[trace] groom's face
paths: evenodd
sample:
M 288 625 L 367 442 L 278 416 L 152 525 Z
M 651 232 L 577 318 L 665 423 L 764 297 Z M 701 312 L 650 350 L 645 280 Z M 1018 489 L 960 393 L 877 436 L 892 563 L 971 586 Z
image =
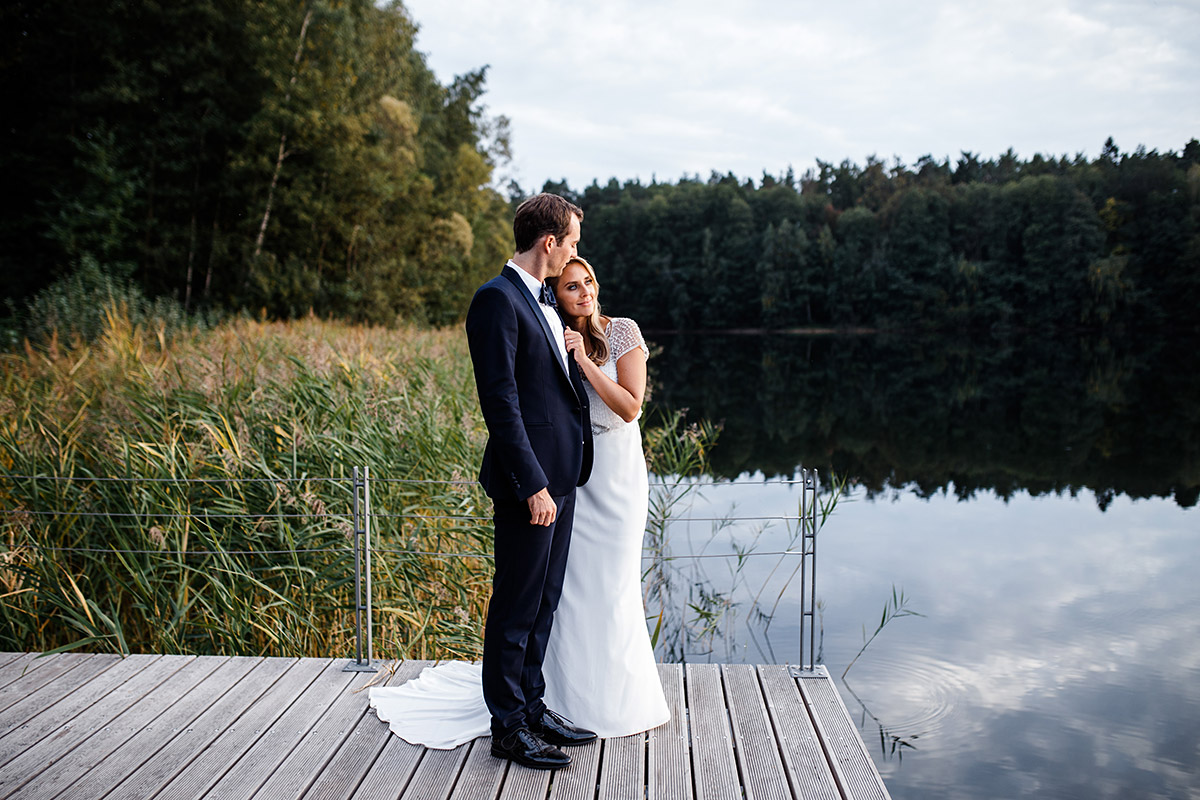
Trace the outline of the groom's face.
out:
M 577 255 L 577 246 L 581 237 L 581 229 L 580 222 L 577 216 L 572 215 L 570 221 L 568 232 L 564 237 L 554 239 L 550 254 L 550 267 L 549 276 L 556 277 L 560 275 L 568 261 Z

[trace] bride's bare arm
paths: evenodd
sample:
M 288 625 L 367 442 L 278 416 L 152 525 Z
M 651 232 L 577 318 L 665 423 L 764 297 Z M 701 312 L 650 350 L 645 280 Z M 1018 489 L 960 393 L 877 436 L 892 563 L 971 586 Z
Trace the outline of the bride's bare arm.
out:
M 581 338 L 577 332 L 567 330 L 567 345 L 581 371 L 606 405 L 627 422 L 637 419 L 644 397 L 647 374 L 646 356 L 642 347 L 635 347 L 616 361 L 618 380 L 614 381 L 586 356 L 583 351 Z

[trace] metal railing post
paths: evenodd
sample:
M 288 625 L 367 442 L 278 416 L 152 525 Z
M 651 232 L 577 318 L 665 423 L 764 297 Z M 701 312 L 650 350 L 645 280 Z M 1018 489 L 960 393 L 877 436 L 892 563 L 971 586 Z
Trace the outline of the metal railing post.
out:
M 372 589 L 371 544 L 371 510 L 369 466 L 363 466 L 363 503 L 364 509 L 362 514 L 365 570 L 365 584 L 366 600 L 365 604 L 366 620 L 366 641 L 367 661 L 369 665 L 373 660 L 373 616 L 372 609 L 373 593 Z
M 799 670 L 811 673 L 815 670 L 816 598 L 816 542 L 817 520 L 817 476 L 815 470 L 801 469 L 801 493 L 799 515 L 799 523 L 801 527 L 801 556 L 800 617 L 799 621 L 800 649 Z M 808 637 L 808 661 L 805 665 L 805 644 L 806 622 Z
M 371 607 L 370 530 L 369 468 L 364 466 L 360 475 L 360 469 L 356 465 L 353 469 L 353 484 L 352 495 L 355 580 L 355 660 L 347 664 L 342 671 L 365 672 L 377 672 L 376 668 L 372 666 Z M 366 611 L 366 660 L 363 659 L 363 615 Z M 366 603 L 362 602 L 364 583 L 366 591 Z M 365 561 L 365 580 L 363 571 Z

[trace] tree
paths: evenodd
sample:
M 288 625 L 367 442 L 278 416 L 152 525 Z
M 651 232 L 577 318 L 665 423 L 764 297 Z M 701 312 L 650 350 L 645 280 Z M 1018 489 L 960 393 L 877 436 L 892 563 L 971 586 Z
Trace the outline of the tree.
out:
M 830 295 L 831 321 L 836 324 L 861 324 L 872 321 L 877 311 L 886 309 L 888 293 L 884 284 L 883 244 L 878 216 L 867 208 L 862 206 L 849 210 L 838 217 L 836 229 L 837 246 L 833 258 L 833 282 Z
M 1014 199 L 1023 206 L 1026 223 L 1021 234 L 1024 272 L 1023 296 L 1012 304 L 1028 322 L 1059 324 L 1076 324 L 1082 316 L 1082 302 L 1088 290 L 1087 283 L 1088 267 L 1099 254 L 1103 239 L 1096 215 L 1087 199 L 1063 179 L 1045 176 L 1023 180 L 1013 186 Z
M 153 296 L 174 296 L 190 307 L 248 308 L 283 317 L 314 311 L 380 322 L 404 316 L 448 323 L 463 314 L 471 285 L 492 272 L 507 246 L 508 205 L 490 186 L 492 170 L 508 157 L 507 120 L 487 115 L 482 104 L 485 70 L 470 71 L 444 88 L 412 47 L 416 29 L 399 2 L 381 7 L 367 0 L 196 0 L 168 5 L 152 0 L 101 3 L 55 0 L 37 4 L 19 1 L 4 8 L 10 56 L 2 65 L 6 94 L 13 94 L 17 118 L 5 131 L 4 166 L 30 204 L 0 222 L 4 270 L 33 277 L 4 284 L 12 300 L 25 296 L 87 254 L 109 271 L 127 263 L 139 285 Z M 46 54 L 66 52 L 65 63 L 53 63 Z
M 805 232 L 785 218 L 777 228 L 769 225 L 763 236 L 762 252 L 757 272 L 763 326 L 773 328 L 812 323 L 812 296 L 813 288 L 808 271 L 807 254 L 809 244 Z

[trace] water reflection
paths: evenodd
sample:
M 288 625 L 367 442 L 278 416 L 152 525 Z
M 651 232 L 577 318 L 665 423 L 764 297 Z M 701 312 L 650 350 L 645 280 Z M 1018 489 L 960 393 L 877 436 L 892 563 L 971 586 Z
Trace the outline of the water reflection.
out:
M 721 555 L 727 558 L 665 562 L 649 597 L 680 611 L 665 617 L 658 653 L 669 660 L 766 663 L 796 662 L 799 650 L 798 599 L 776 557 L 747 555 L 787 549 L 792 535 L 784 523 L 724 524 L 725 516 L 795 515 L 798 493 L 783 485 L 751 482 L 769 475 L 791 475 L 796 465 L 820 466 L 857 481 L 818 538 L 819 659 L 837 679 L 873 629 L 894 586 L 924 615 L 890 622 L 838 686 L 894 798 L 1167 798 L 1200 796 L 1200 585 L 1200 510 L 1195 508 L 1200 478 L 1200 375 L 1195 348 L 1179 343 L 1095 343 L 1046 339 L 952 344 L 889 338 L 764 340 L 746 337 L 660 337 L 654 403 L 726 422 L 712 459 L 717 475 L 742 478 L 737 484 L 717 483 L 689 495 L 676 514 L 706 521 L 675 524 L 660 537 L 662 553 Z M 761 600 L 783 594 L 772 614 Z M 701 621 L 700 608 L 721 612 Z
M 818 590 L 823 661 L 836 680 L 875 626 L 894 586 L 902 589 L 921 616 L 889 622 L 838 687 L 895 798 L 1117 797 L 1186 797 L 1200 782 L 1200 623 L 1194 612 L 1200 598 L 1194 577 L 1200 570 L 1200 510 L 1180 508 L 1173 499 L 1114 499 L 1103 511 L 1094 494 L 1033 496 L 1021 490 L 1005 498 L 983 490 L 964 503 L 951 488 L 928 498 L 903 490 L 869 496 L 862 488 L 845 497 L 818 538 Z M 794 663 L 798 653 L 798 599 L 789 592 L 769 626 L 751 610 L 756 597 L 778 592 L 782 579 L 774 557 L 736 556 L 751 541 L 760 552 L 785 548 L 788 532 L 777 524 L 749 532 L 705 521 L 679 525 L 668 534 L 675 553 L 731 554 L 728 560 L 678 561 L 676 598 L 704 598 L 692 585 L 702 582 L 727 605 L 714 632 L 706 638 L 680 630 L 659 654 L 678 661 Z M 687 515 L 711 518 L 732 507 L 758 515 L 794 513 L 795 492 L 776 484 L 711 486 L 690 500 Z M 682 621 L 694 612 L 683 603 Z
M 798 465 L 819 466 L 856 479 L 869 493 L 882 492 L 889 486 L 906 486 L 925 496 L 951 488 L 961 498 L 986 488 L 1005 498 L 1022 489 L 1035 495 L 1092 489 L 1101 508 L 1118 495 L 1173 497 L 1180 506 L 1194 506 L 1200 494 L 1200 352 L 1195 341 L 1090 338 L 1029 333 L 1011 338 L 971 340 L 891 335 L 838 337 L 699 335 L 650 335 L 662 351 L 652 360 L 653 404 L 661 409 L 688 408 L 691 416 L 727 423 L 712 463 L 717 475 L 732 477 L 746 472 L 790 476 Z
M 747 483 L 714 482 L 708 477 L 681 480 L 672 477 L 651 489 L 651 512 L 645 542 L 643 587 L 646 609 L 655 633 L 655 649 L 661 661 L 685 663 L 696 661 L 772 663 L 799 663 L 799 632 L 786 630 L 798 620 L 792 607 L 802 587 L 800 509 L 795 506 L 766 513 L 741 508 L 729 491 L 745 492 Z M 840 490 L 819 497 L 817 516 L 818 531 L 835 507 Z M 782 612 L 786 646 L 776 649 L 771 626 Z M 813 653 L 806 653 L 805 664 L 814 661 Z M 789 485 L 773 480 L 770 485 L 777 487 Z M 822 660 L 819 649 L 814 662 Z

